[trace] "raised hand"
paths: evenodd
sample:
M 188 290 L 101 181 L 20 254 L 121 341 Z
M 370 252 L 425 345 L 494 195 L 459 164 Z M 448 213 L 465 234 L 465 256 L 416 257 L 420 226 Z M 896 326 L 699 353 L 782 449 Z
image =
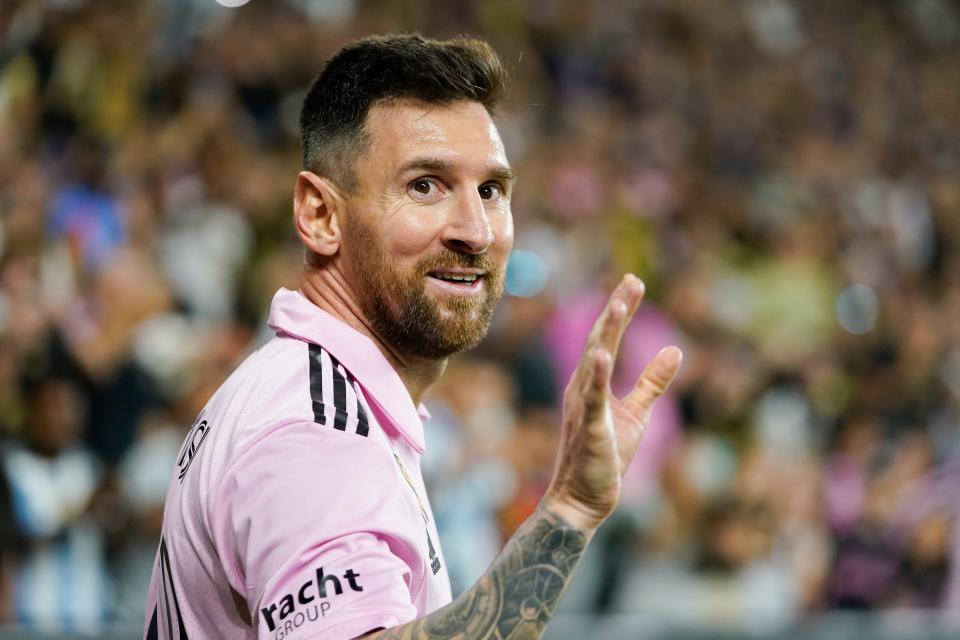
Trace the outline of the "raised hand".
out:
M 621 478 L 638 448 L 654 401 L 665 391 L 680 367 L 681 353 L 675 346 L 664 349 L 649 363 L 632 391 L 620 400 L 610 392 L 611 373 L 623 332 L 643 297 L 643 283 L 630 274 L 617 287 L 590 334 L 583 356 L 565 392 L 561 442 L 553 481 L 540 507 L 513 535 L 495 562 L 479 580 L 450 604 L 421 619 L 375 634 L 370 638 L 406 640 L 446 640 L 461 639 L 520 640 L 541 638 L 560 598 L 595 529 L 614 508 L 619 500 Z
M 613 367 L 624 331 L 643 298 L 644 285 L 635 275 L 627 274 L 613 292 L 590 334 L 581 359 L 564 393 L 562 430 L 554 477 L 545 498 L 547 508 L 586 532 L 597 527 L 616 508 L 620 495 L 621 479 L 637 451 L 647 424 L 654 401 L 663 394 L 679 370 L 682 354 L 677 347 L 668 347 L 660 351 L 646 367 L 632 390 L 622 399 L 615 398 L 610 388 Z

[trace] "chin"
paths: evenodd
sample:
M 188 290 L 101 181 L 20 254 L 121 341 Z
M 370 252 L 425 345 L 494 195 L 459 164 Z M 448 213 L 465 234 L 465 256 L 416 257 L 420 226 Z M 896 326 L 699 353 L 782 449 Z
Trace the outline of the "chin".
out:
M 487 332 L 486 327 L 481 330 L 475 330 L 469 331 L 457 330 L 447 335 L 437 337 L 434 342 L 436 352 L 448 356 L 474 348 L 481 343 Z

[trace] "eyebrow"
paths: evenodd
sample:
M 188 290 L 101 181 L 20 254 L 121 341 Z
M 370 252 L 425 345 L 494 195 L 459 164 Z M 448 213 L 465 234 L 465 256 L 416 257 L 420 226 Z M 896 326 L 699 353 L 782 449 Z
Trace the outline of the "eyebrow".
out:
M 413 158 L 401 165 L 397 171 L 398 175 L 414 170 L 420 170 L 441 173 L 445 172 L 450 173 L 455 170 L 455 166 L 451 163 L 443 159 L 431 157 Z M 512 169 L 506 165 L 498 165 L 489 170 L 489 178 L 507 183 L 515 182 L 516 176 Z

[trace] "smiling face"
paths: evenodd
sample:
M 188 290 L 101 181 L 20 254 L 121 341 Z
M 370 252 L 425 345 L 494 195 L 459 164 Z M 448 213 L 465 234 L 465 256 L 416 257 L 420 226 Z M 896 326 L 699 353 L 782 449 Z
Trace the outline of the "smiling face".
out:
M 370 145 L 353 168 L 357 187 L 347 201 L 341 249 L 344 273 L 367 320 L 381 337 L 401 352 L 421 357 L 440 358 L 476 345 L 485 336 L 495 306 L 502 293 L 505 267 L 514 237 L 510 206 L 511 174 L 499 134 L 487 110 L 480 103 L 462 101 L 440 106 L 400 100 L 372 106 L 365 125 Z

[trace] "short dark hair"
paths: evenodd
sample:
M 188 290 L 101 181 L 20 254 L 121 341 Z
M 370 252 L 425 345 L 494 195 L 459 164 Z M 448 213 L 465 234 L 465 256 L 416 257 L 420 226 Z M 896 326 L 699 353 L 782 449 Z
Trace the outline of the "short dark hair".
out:
M 303 168 L 327 176 L 344 189 L 352 190 L 355 186 L 354 164 L 370 142 L 363 128 L 372 105 L 398 99 L 410 99 L 431 104 L 444 105 L 463 100 L 480 103 L 493 114 L 506 91 L 507 73 L 494 50 L 483 40 L 464 37 L 441 41 L 425 38 L 418 34 L 367 37 L 347 45 L 332 57 L 308 89 L 300 114 L 303 161 Z

